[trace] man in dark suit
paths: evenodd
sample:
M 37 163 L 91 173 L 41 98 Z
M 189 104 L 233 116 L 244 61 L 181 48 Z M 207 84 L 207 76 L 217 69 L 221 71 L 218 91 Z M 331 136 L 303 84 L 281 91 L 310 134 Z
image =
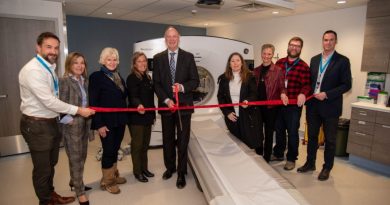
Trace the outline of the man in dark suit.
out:
M 164 180 L 171 178 L 174 172 L 178 171 L 178 176 L 176 186 L 180 189 L 186 186 L 185 175 L 187 172 L 187 164 L 188 158 L 187 149 L 189 141 L 191 119 L 191 115 L 195 110 L 183 110 L 179 111 L 175 110 L 175 97 L 174 90 L 177 86 L 179 94 L 179 106 L 188 106 L 193 105 L 193 98 L 192 91 L 198 87 L 199 82 L 199 78 L 193 54 L 185 51 L 179 48 L 180 34 L 174 27 L 168 27 L 165 32 L 165 42 L 168 49 L 155 55 L 153 61 L 154 68 L 153 75 L 153 79 L 159 107 L 168 107 L 172 109 L 171 111 L 158 111 L 161 115 L 163 138 L 163 148 L 164 162 L 166 169 L 163 175 Z M 178 152 L 178 165 L 176 170 L 176 145 Z M 175 127 L 177 130 L 177 140 L 175 136 Z
M 307 160 L 305 164 L 296 171 L 303 173 L 315 170 L 316 153 L 318 148 L 318 137 L 320 126 L 323 125 L 325 140 L 324 162 L 322 170 L 318 176 L 318 180 L 323 181 L 327 180 L 334 163 L 334 159 L 336 142 L 336 136 L 339 118 L 342 113 L 343 94 L 349 90 L 352 84 L 351 79 L 351 72 L 349 59 L 335 51 L 335 47 L 337 43 L 337 32 L 328 29 L 323 35 L 322 41 L 323 49 L 322 53 L 313 57 L 310 64 L 311 78 L 311 85 L 314 92 L 314 99 L 308 101 L 306 115 L 308 126 L 308 135 Z

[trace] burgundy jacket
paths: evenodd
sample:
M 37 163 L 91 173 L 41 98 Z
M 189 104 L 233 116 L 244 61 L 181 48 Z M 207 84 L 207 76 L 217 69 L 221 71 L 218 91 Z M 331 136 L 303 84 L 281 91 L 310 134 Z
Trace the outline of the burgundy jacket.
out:
M 278 66 L 277 66 L 273 63 L 272 63 L 270 68 L 265 77 L 265 82 L 266 90 L 267 100 L 279 100 L 280 98 L 281 93 L 286 93 L 286 90 L 284 84 L 284 73 L 282 69 Z M 261 65 L 257 67 L 253 70 L 254 77 L 255 75 L 257 85 L 258 85 L 260 78 L 261 69 Z

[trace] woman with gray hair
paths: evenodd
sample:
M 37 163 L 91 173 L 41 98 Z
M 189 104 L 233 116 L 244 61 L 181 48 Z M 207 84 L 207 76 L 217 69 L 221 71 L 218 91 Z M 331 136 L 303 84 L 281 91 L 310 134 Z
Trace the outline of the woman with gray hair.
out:
M 262 101 L 269 100 L 277 100 L 281 99 L 281 93 L 285 93 L 284 80 L 284 73 L 282 69 L 274 64 L 272 60 L 274 54 L 275 48 L 272 44 L 263 44 L 261 50 L 261 54 L 262 64 L 254 69 L 253 73 L 256 79 L 257 86 L 258 90 L 258 99 Z M 273 141 L 273 135 L 275 127 L 276 118 L 279 112 L 279 107 L 275 106 L 261 106 L 259 111 L 259 115 L 261 115 L 263 120 L 261 124 L 262 129 L 264 126 L 264 146 L 263 144 L 264 151 L 260 149 L 258 154 L 263 155 L 264 160 L 268 162 L 272 159 L 271 158 Z
M 126 178 L 120 177 L 117 167 L 117 154 L 124 136 L 125 129 L 128 119 L 127 113 L 123 112 L 111 112 L 103 113 L 99 112 L 92 119 L 91 129 L 98 131 L 101 140 L 103 151 L 103 155 L 101 160 L 103 177 L 100 184 L 102 189 L 114 194 L 118 194 L 120 190 L 117 184 L 121 184 L 126 183 Z M 119 55 L 117 49 L 108 47 L 102 50 L 99 62 L 102 66 L 99 70 L 92 73 L 89 79 L 89 94 L 90 106 L 96 107 L 125 108 L 127 107 L 127 90 L 125 82 L 121 77 L 117 69 L 119 62 Z

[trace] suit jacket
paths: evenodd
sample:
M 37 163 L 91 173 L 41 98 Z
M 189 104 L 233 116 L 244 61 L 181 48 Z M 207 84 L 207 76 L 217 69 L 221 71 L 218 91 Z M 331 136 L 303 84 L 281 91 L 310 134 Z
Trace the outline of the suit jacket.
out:
M 136 73 L 131 73 L 127 78 L 126 82 L 128 89 L 129 107 L 133 108 L 137 108 L 141 104 L 146 108 L 155 108 L 154 99 L 154 93 L 153 84 L 150 78 L 147 77 L 148 74 L 143 75 L 141 80 L 134 74 Z M 129 124 L 142 125 L 149 125 L 153 124 L 156 116 L 156 111 L 147 111 L 143 114 L 136 112 L 129 112 Z
M 192 91 L 198 87 L 199 83 L 199 78 L 193 54 L 185 51 L 179 48 L 178 52 L 176 68 L 175 79 L 175 83 L 179 83 L 183 85 L 185 93 L 179 92 L 179 101 L 180 105 L 185 106 L 187 105 L 192 106 L 193 104 L 193 96 Z M 168 57 L 168 49 L 162 52 L 155 55 L 153 61 L 153 78 L 155 89 L 156 94 L 158 98 L 158 106 L 161 107 L 168 107 L 164 102 L 167 98 L 171 99 L 175 101 L 174 93 L 172 91 L 172 80 L 170 72 L 169 62 Z M 190 114 L 194 112 L 193 108 L 192 110 L 182 110 L 180 114 Z M 159 111 L 160 114 L 169 115 L 173 113 L 169 111 Z
M 94 136 L 92 130 L 90 130 L 91 122 L 91 118 L 85 118 L 79 115 L 73 116 L 73 122 L 71 125 L 65 124 L 60 124 L 62 136 L 76 136 L 82 139 L 88 139 L 92 140 Z M 82 97 L 81 90 L 77 81 L 71 77 L 60 78 L 59 85 L 59 96 L 61 100 L 69 104 L 78 106 L 82 106 Z M 87 96 L 88 101 L 88 82 L 85 78 L 84 86 Z M 87 105 L 88 107 L 88 102 Z
M 127 90 L 126 85 L 123 79 L 121 78 L 124 89 L 125 88 L 124 92 L 107 76 L 105 75 L 103 71 L 96 71 L 90 75 L 89 82 L 89 100 L 90 106 L 98 107 L 119 108 L 127 108 Z M 92 122 L 91 129 L 96 130 L 104 126 L 111 127 L 117 127 L 122 126 L 127 124 L 128 120 L 128 116 L 126 112 L 109 112 L 105 113 L 101 112 L 97 112 L 92 118 Z
M 310 100 L 306 103 L 307 107 L 307 112 L 310 113 L 318 114 L 323 117 L 328 118 L 332 118 L 341 116 L 342 112 L 343 94 L 351 89 L 352 84 L 350 63 L 348 58 L 340 54 L 335 51 L 324 74 L 320 90 L 321 92 L 325 92 L 327 96 L 327 99 L 320 101 L 314 98 Z M 311 87 L 314 92 L 319 70 L 319 66 L 321 59 L 321 54 L 314 56 L 311 60 L 310 66 L 311 78 Z
M 242 138 L 243 142 L 247 144 L 251 148 L 255 148 L 260 146 L 261 142 L 261 136 L 262 132 L 260 130 L 260 121 L 258 113 L 256 106 L 250 106 L 246 108 L 242 108 L 240 105 L 239 110 L 239 118 L 240 136 L 236 137 Z M 252 101 L 256 101 L 257 97 L 257 89 L 255 77 L 251 75 L 247 83 L 242 83 L 240 90 L 240 102 L 245 100 Z M 230 92 L 229 81 L 223 73 L 218 79 L 219 84 L 217 96 L 219 104 L 228 104 L 232 103 Z M 235 111 L 233 107 L 222 107 L 220 108 L 225 118 L 225 122 L 230 131 L 233 125 L 234 126 L 232 121 L 227 118 L 230 113 Z

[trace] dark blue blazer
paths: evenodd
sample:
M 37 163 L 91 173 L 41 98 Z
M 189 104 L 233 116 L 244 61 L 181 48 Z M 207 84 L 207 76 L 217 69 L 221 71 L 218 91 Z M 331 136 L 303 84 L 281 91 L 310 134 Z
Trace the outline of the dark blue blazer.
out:
M 198 87 L 199 83 L 199 78 L 193 54 L 185 51 L 179 48 L 178 54 L 175 77 L 175 83 L 179 83 L 183 85 L 185 92 L 183 93 L 179 93 L 179 101 L 180 105 L 185 106 L 187 105 L 192 106 L 193 104 L 193 95 L 192 91 Z M 158 107 L 168 107 L 164 102 L 165 99 L 169 98 L 173 100 L 175 99 L 174 95 L 172 91 L 172 80 L 170 72 L 169 62 L 168 57 L 168 49 L 162 52 L 155 55 L 153 61 L 153 78 L 155 89 L 156 94 L 158 98 Z M 182 110 L 180 114 L 190 114 L 194 112 L 194 110 Z M 173 113 L 169 111 L 159 111 L 159 113 L 169 115 Z
M 90 75 L 89 80 L 89 102 L 90 106 L 97 107 L 120 108 L 127 108 L 127 91 L 125 82 L 121 77 L 122 83 L 125 89 L 123 93 L 112 80 L 101 71 L 96 71 Z M 104 126 L 111 127 L 116 127 L 126 125 L 128 121 L 128 116 L 126 112 L 111 112 L 107 113 L 97 112 L 92 118 L 92 122 L 91 129 L 95 130 L 100 128 Z
M 310 100 L 306 103 L 307 107 L 307 113 L 318 114 L 323 117 L 328 118 L 333 118 L 341 116 L 342 112 L 343 94 L 351 89 L 352 83 L 351 73 L 350 62 L 348 58 L 340 54 L 335 51 L 327 68 L 324 75 L 321 86 L 320 91 L 326 93 L 327 99 L 320 101 L 314 98 Z M 319 69 L 319 64 L 321 60 L 321 54 L 314 56 L 311 60 L 310 64 L 311 80 L 311 85 L 312 91 L 314 91 L 318 75 Z

